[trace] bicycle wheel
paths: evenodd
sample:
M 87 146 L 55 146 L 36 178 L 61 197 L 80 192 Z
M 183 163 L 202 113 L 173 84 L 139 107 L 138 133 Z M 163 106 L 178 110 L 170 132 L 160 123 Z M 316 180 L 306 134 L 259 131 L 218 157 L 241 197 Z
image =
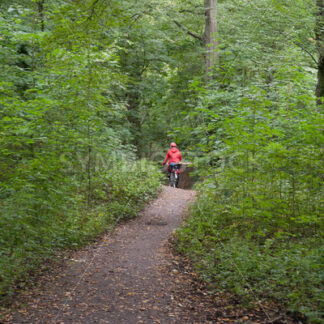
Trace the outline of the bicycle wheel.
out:
M 175 187 L 178 188 L 179 180 L 179 174 L 176 174 L 175 177 Z
M 170 186 L 175 188 L 176 186 L 176 182 L 175 173 L 173 172 L 171 172 L 170 177 Z

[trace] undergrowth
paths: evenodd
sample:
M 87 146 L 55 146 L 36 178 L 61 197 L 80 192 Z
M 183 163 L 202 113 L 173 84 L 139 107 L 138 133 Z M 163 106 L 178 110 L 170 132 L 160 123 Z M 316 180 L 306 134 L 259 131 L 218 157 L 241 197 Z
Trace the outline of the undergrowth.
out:
M 276 226 L 277 232 L 273 231 L 272 224 L 263 223 L 259 220 L 259 232 L 251 228 L 250 216 L 235 215 L 229 206 L 222 206 L 215 198 L 213 189 L 205 183 L 200 189 L 199 199 L 191 209 L 191 215 L 187 220 L 186 225 L 177 232 L 177 239 L 178 249 L 193 260 L 197 269 L 203 280 L 207 281 L 215 290 L 230 291 L 241 298 L 243 303 L 255 302 L 259 300 L 268 300 L 277 301 L 291 311 L 300 313 L 305 315 L 310 323 L 321 323 L 323 318 L 324 294 L 323 290 L 324 244 L 322 233 L 320 229 L 323 225 L 316 224 L 317 230 L 314 230 L 314 224 L 303 225 L 303 230 L 298 232 L 296 228 L 292 229 L 291 234 L 282 232 L 280 228 Z M 308 231 L 309 235 L 305 235 Z

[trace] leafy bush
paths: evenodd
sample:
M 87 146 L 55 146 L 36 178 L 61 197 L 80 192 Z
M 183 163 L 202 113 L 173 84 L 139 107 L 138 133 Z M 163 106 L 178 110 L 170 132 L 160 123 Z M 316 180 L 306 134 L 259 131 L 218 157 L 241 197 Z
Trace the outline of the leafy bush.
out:
M 54 1 L 38 8 L 31 1 L 2 1 L 0 7 L 0 145 L 0 299 L 13 293 L 15 283 L 28 277 L 28 272 L 38 267 L 39 263 L 59 249 L 77 247 L 91 240 L 102 232 L 113 227 L 120 220 L 135 216 L 141 206 L 157 192 L 159 185 L 159 172 L 144 160 L 136 163 L 132 126 L 128 117 L 127 95 L 123 89 L 128 88 L 128 74 L 122 70 L 116 36 L 124 22 L 115 15 L 119 6 L 111 11 L 110 6 L 98 15 L 90 14 L 90 19 L 84 20 L 84 15 L 94 4 L 91 0 L 77 4 Z M 39 9 L 42 22 L 35 20 L 35 11 Z
M 205 181 L 200 185 L 199 198 L 185 227 L 178 233 L 180 250 L 192 258 L 203 277 L 219 288 L 227 289 L 247 299 L 270 298 L 282 301 L 292 310 L 305 314 L 311 322 L 317 323 L 323 315 L 323 270 L 324 228 L 322 198 L 322 136 L 319 128 L 321 117 L 314 107 L 300 109 L 291 105 L 289 111 L 277 110 L 275 115 L 271 115 L 259 96 L 252 99 L 243 98 L 239 108 L 232 111 L 231 116 L 222 118 L 218 123 L 216 132 L 223 132 L 224 140 L 217 143 L 218 149 L 212 153 L 217 163 L 212 167 L 205 167 L 204 172 Z
M 235 221 L 222 229 L 219 225 L 225 215 L 218 213 L 219 209 L 213 209 L 211 203 L 202 207 L 204 197 L 193 207 L 191 217 L 187 220 L 187 225 L 177 232 L 179 249 L 193 258 L 203 278 L 221 289 L 230 289 L 237 294 L 250 298 L 261 297 L 274 298 L 285 301 L 292 309 L 307 312 L 322 307 L 323 292 L 321 288 L 323 281 L 323 241 L 317 237 L 295 240 L 279 240 L 273 237 L 265 240 L 263 244 L 259 244 L 252 239 L 245 238 L 243 233 L 240 235 L 230 230 L 236 227 Z
M 301 6 L 296 7 L 296 1 L 287 1 L 284 8 L 271 1 L 261 1 L 253 8 L 246 2 L 227 1 L 219 5 L 219 17 L 223 17 L 219 26 L 219 59 L 213 79 L 207 87 L 197 77 L 191 84 L 191 89 L 195 96 L 186 102 L 194 108 L 186 115 L 184 124 L 175 133 L 188 147 L 187 156 L 191 155 L 203 183 L 199 187 L 198 201 L 193 207 L 186 226 L 178 232 L 179 249 L 194 261 L 202 277 L 218 288 L 229 289 L 247 300 L 269 298 L 285 302 L 287 307 L 307 315 L 310 321 L 317 322 L 323 319 L 323 245 L 324 222 L 323 217 L 323 122 L 322 107 L 317 105 L 314 90 L 316 86 L 316 69 L 308 68 L 309 57 L 297 46 L 315 30 L 314 2 L 300 2 Z M 270 21 L 276 16 L 276 23 Z

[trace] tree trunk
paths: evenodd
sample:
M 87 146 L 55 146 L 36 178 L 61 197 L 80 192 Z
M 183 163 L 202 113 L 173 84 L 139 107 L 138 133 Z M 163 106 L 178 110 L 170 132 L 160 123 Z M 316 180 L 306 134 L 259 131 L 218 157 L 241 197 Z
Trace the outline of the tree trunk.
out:
M 208 81 L 213 78 L 213 69 L 215 65 L 219 63 L 217 32 L 218 32 L 217 17 L 217 0 L 204 0 L 205 10 L 205 35 L 206 57 L 206 80 Z
M 133 143 L 136 147 L 138 156 L 140 153 L 140 147 L 141 127 L 141 123 L 139 115 L 139 110 L 138 112 L 140 101 L 140 97 L 139 90 L 137 86 L 133 84 L 129 85 L 128 89 L 127 98 L 127 111 L 128 109 L 127 118 L 131 125 L 131 132 L 133 136 Z M 138 76 L 136 76 L 136 84 L 139 82 Z
M 318 10 L 316 18 L 316 27 L 315 34 L 316 32 L 317 49 L 319 54 L 318 69 L 318 80 L 316 89 L 317 103 L 319 105 L 323 104 L 324 90 L 324 0 L 318 0 L 316 1 Z
M 46 0 L 40 0 L 37 2 L 38 6 L 38 11 L 40 19 L 41 31 L 43 32 L 45 28 L 44 19 L 44 1 Z

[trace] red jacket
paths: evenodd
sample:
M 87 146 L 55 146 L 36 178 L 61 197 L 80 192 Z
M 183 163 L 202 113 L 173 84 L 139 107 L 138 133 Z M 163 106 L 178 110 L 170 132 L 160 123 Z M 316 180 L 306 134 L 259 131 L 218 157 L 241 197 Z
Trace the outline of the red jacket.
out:
M 173 147 L 174 148 L 169 149 L 167 153 L 163 164 L 165 164 L 168 160 L 168 164 L 173 163 L 171 162 L 178 163 L 182 160 L 182 156 L 180 152 L 177 148 Z

